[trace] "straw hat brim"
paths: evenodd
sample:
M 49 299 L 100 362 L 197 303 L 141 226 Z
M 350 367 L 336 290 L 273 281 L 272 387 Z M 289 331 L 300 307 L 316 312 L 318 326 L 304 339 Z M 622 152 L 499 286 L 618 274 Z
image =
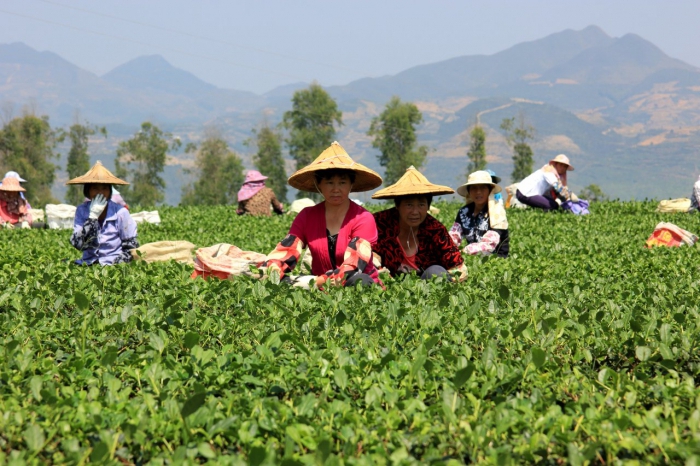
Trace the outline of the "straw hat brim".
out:
M 421 173 L 414 167 L 414 166 L 410 166 L 396 183 L 377 192 L 371 197 L 374 199 L 391 199 L 404 196 L 425 195 L 434 195 L 453 194 L 454 190 L 447 186 L 433 184 Z
M 381 176 L 372 170 L 359 163 L 353 161 L 347 153 L 337 141 L 335 141 L 327 148 L 312 162 L 309 165 L 298 170 L 288 179 L 288 184 L 300 191 L 311 192 L 315 193 L 319 192 L 316 181 L 315 174 L 320 171 L 335 169 L 350 170 L 355 173 L 355 179 L 350 192 L 362 192 L 371 190 L 376 188 L 382 184 L 382 180 Z
M 398 181 L 397 183 L 381 190 L 377 191 L 372 197 L 374 199 L 393 199 L 399 197 L 413 195 L 430 195 L 435 196 L 439 195 L 454 194 L 454 190 L 446 186 L 427 183 L 420 185 L 400 184 Z
M 386 188 L 379 191 L 372 196 L 373 199 L 393 199 L 399 197 L 415 195 L 417 196 L 422 195 L 429 195 L 434 196 L 441 195 L 454 194 L 454 190 L 445 186 L 435 185 L 431 187 L 402 190 L 390 190 Z
M 19 184 L 19 180 L 12 178 L 16 180 L 16 184 L 14 184 L 5 180 L 3 180 L 1 187 L 0 185 L 0 190 L 7 192 L 26 192 L 26 189 L 22 187 Z
M 575 169 L 574 167 L 570 165 L 563 162 L 558 161 L 554 160 L 549 161 L 551 162 L 555 162 L 562 163 L 562 164 L 567 165 L 567 171 L 574 171 Z
M 347 167 L 339 166 L 335 167 L 317 168 L 309 166 L 299 170 L 289 177 L 288 182 L 289 185 L 300 191 L 318 193 L 315 174 L 318 171 L 334 169 L 344 169 L 353 171 L 355 174 L 355 180 L 352 186 L 351 192 L 360 192 L 369 191 L 376 188 L 382 184 L 382 178 L 374 171 L 358 163 L 354 163 L 353 167 Z
M 457 192 L 461 197 L 469 198 L 468 187 L 475 185 L 489 185 L 493 187 L 493 188 L 490 194 L 496 194 L 501 192 L 502 189 L 498 184 L 492 183 L 476 182 L 474 183 L 467 183 L 457 188 Z
M 559 160 L 553 159 L 548 162 L 550 163 L 555 162 L 567 165 L 567 171 L 573 171 L 575 170 L 573 166 L 569 163 L 564 162 Z
M 129 185 L 129 183 L 120 179 L 115 177 L 111 180 L 99 179 L 93 179 L 83 176 L 72 179 L 66 183 L 66 185 L 87 184 L 99 184 L 122 185 Z
M 122 185 L 129 185 L 129 183 L 115 176 L 98 161 L 86 174 L 72 179 L 66 183 L 67 185 L 86 184 L 99 184 Z

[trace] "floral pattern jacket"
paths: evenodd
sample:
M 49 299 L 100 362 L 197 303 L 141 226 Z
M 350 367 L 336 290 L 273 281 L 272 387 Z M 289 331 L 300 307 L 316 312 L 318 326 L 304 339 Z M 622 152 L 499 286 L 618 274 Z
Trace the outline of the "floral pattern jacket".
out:
M 428 214 L 426 218 L 418 228 L 416 235 L 418 246 L 414 261 L 419 268 L 419 274 L 432 265 L 439 265 L 448 270 L 458 268 L 464 264 L 458 247 L 454 245 L 445 227 L 436 219 Z M 399 214 L 396 207 L 373 214 L 377 225 L 378 239 L 373 251 L 381 257 L 382 265 L 388 269 L 392 275 L 397 274 L 404 260 L 404 253 L 397 239 L 399 232 Z
M 473 215 L 474 209 L 474 204 L 473 202 L 463 207 L 459 210 L 454 223 L 449 233 L 455 245 L 459 247 L 464 239 L 468 243 L 464 250 L 465 253 L 471 255 L 488 255 L 495 254 L 501 257 L 507 257 L 509 252 L 509 235 L 507 229 L 495 229 L 491 227 L 488 209 L 484 209 L 478 215 Z

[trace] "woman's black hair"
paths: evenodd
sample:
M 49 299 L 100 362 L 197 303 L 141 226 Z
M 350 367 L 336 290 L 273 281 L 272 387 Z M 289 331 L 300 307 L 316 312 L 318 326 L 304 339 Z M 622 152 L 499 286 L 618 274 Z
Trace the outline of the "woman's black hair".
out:
M 317 184 L 320 184 L 322 180 L 329 180 L 335 176 L 342 177 L 346 177 L 350 180 L 351 184 L 355 182 L 355 171 L 347 169 L 334 168 L 330 169 L 319 170 L 314 173 L 315 179 Z
M 429 209 L 432 203 L 433 196 L 429 194 L 408 194 L 410 195 L 399 196 L 394 198 L 394 205 L 398 208 L 403 200 L 412 199 L 426 199 Z
M 83 187 L 83 191 L 84 197 L 89 199 L 89 190 L 92 185 L 98 183 L 85 183 Z M 110 186 L 110 195 L 108 196 L 108 200 L 111 199 L 112 193 L 112 185 L 108 185 Z

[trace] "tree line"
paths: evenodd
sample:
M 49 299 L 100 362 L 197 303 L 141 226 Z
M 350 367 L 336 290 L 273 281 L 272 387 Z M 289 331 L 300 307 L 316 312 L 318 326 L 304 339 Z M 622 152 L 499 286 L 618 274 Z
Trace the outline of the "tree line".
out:
M 528 142 L 535 138 L 535 128 L 526 123 L 524 115 L 520 114 L 516 117 L 505 118 L 501 121 L 500 128 L 504 133 L 507 143 L 513 151 L 512 155 L 513 169 L 511 176 L 512 182 L 516 183 L 521 181 L 534 171 L 534 164 L 533 151 Z M 467 172 L 486 169 L 487 165 L 486 154 L 486 133 L 483 127 L 477 122 L 470 131 L 470 144 L 467 154 L 469 160 Z M 597 184 L 590 184 L 579 192 L 581 198 L 594 202 L 606 201 L 610 199 Z
M 294 93 L 290 110 L 284 113 L 282 122 L 274 128 L 267 124 L 252 130 L 252 135 L 244 144 L 254 150 L 253 161 L 256 168 L 268 177 L 267 184 L 283 203 L 287 200 L 287 175 L 282 151 L 285 144 L 297 169 L 306 166 L 336 139 L 336 132 L 343 124 L 343 115 L 334 99 L 317 83 Z M 66 166 L 69 178 L 82 175 L 90 168 L 89 137 L 97 135 L 107 137 L 106 128 L 76 121 L 68 130 L 51 128 L 47 116 L 22 115 L 6 123 L 0 132 L 0 170 L 15 170 L 28 180 L 28 192 L 30 203 L 38 205 L 57 202 L 51 194 L 51 186 L 55 180 L 57 145 L 67 139 L 70 143 Z M 128 181 L 130 185 L 119 189 L 132 205 L 151 206 L 164 202 L 166 181 L 163 177 L 168 151 L 176 151 L 183 147 L 181 140 L 150 122 L 144 122 L 136 134 L 118 145 L 115 162 L 115 175 Z M 236 202 L 236 195 L 244 180 L 242 161 L 216 129 L 208 128 L 199 144 L 189 143 L 184 148 L 185 152 L 194 154 L 194 166 L 185 171 L 196 179 L 182 189 L 181 205 L 207 205 L 230 204 Z M 394 96 L 387 104 L 381 114 L 372 119 L 367 135 L 372 138 L 372 146 L 379 150 L 378 163 L 384 170 L 385 184 L 394 184 L 410 165 L 422 168 L 428 153 L 428 147 L 418 144 L 416 130 L 424 118 L 416 105 Z M 503 120 L 501 127 L 514 152 L 512 180 L 519 181 L 532 171 L 532 150 L 528 144 L 535 134 L 533 128 L 512 118 Z M 477 124 L 470 132 L 467 173 L 486 168 L 485 130 Z M 66 203 L 77 204 L 84 200 L 80 187 L 70 186 L 65 197 Z
M 528 142 L 534 138 L 535 132 L 534 128 L 526 123 L 522 113 L 516 121 L 515 117 L 503 119 L 499 128 L 504 131 L 506 141 L 513 151 L 512 159 L 513 163 L 513 171 L 511 175 L 512 182 L 519 182 L 533 172 L 533 152 Z M 486 133 L 483 127 L 477 123 L 470 132 L 470 145 L 467 154 L 469 160 L 467 172 L 487 169 L 486 152 Z

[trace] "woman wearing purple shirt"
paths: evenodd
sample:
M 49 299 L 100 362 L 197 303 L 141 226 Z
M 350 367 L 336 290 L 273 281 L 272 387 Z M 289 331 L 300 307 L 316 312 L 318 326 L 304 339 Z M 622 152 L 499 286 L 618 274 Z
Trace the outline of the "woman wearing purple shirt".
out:
M 84 195 L 89 199 L 77 207 L 74 223 L 73 233 L 70 239 L 71 244 L 83 253 L 83 257 L 75 262 L 81 265 L 92 265 L 98 263 L 102 265 L 111 265 L 132 260 L 131 250 L 138 248 L 137 233 L 137 228 L 127 209 L 111 200 L 112 192 L 112 185 L 127 185 L 128 183 L 116 177 L 98 161 L 85 175 L 70 180 L 67 184 L 84 184 Z

